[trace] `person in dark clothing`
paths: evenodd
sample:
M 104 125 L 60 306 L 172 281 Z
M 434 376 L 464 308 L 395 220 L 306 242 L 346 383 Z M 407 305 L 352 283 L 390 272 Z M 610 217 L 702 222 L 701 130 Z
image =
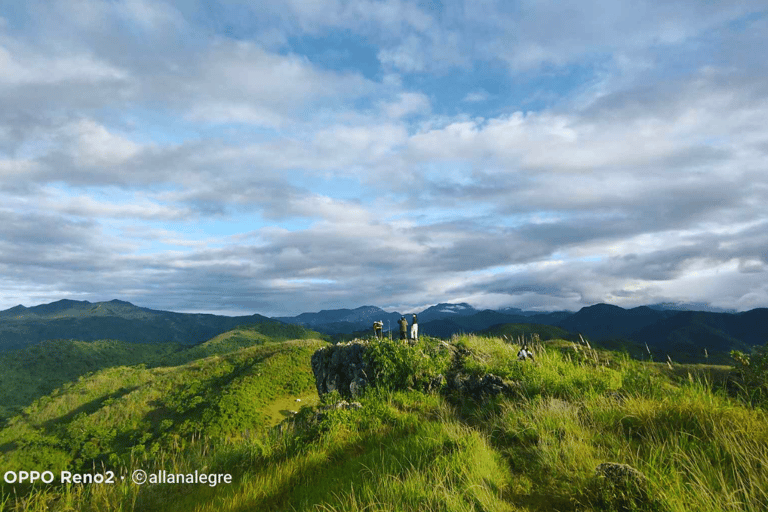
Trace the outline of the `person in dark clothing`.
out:
M 374 337 L 380 340 L 382 336 L 383 322 L 383 321 L 376 321 L 373 323 Z
M 411 328 L 410 336 L 412 340 L 418 340 L 418 328 L 417 315 L 413 313 L 413 318 Z
M 403 340 L 407 340 L 408 327 L 408 323 L 404 316 L 402 316 L 400 320 L 398 322 L 400 326 L 400 339 Z

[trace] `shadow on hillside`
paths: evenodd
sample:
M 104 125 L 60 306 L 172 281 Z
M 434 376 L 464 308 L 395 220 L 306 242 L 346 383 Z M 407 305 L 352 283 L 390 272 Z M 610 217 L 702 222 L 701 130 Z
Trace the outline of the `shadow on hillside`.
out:
M 80 414 L 90 414 L 102 408 L 108 400 L 115 400 L 124 396 L 137 389 L 138 385 L 133 387 L 123 387 L 113 392 L 86 403 L 59 417 L 48 420 L 40 425 L 47 431 L 48 431 L 63 423 L 67 423 Z

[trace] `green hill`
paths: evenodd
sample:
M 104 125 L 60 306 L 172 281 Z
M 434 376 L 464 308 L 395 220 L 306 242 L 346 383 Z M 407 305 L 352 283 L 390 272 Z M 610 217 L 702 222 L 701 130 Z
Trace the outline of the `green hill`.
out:
M 115 484 L 4 486 L 0 502 L 9 510 L 249 511 L 253 510 L 376 511 L 591 511 L 616 510 L 663 511 L 765 510 L 768 500 L 768 414 L 730 393 L 724 382 L 729 368 L 642 363 L 608 350 L 595 351 L 560 338 L 533 344 L 536 361 L 516 361 L 517 345 L 497 336 L 456 336 L 449 342 L 423 336 L 416 346 L 377 341 L 367 360 L 376 385 L 359 398 L 360 407 L 303 408 L 273 429 L 267 415 L 273 405 L 315 393 L 309 361 L 313 351 L 327 343 L 320 340 L 268 341 L 238 349 L 245 331 L 215 338 L 197 350 L 233 350 L 172 366 L 111 368 L 86 376 L 35 402 L 0 431 L 0 472 L 25 468 L 115 471 Z M 136 485 L 130 477 L 137 468 L 154 475 L 229 474 L 232 482 Z M 462 379 L 477 379 L 490 374 L 500 378 L 507 390 L 500 394 L 470 395 L 454 384 Z M 596 470 L 606 463 L 628 464 L 641 476 L 612 479 Z M 440 392 L 432 384 L 441 374 L 446 385 Z M 325 405 L 336 404 L 339 396 L 326 395 Z
M 136 306 L 128 302 L 116 300 L 94 303 L 85 301 L 61 300 L 56 302 L 27 308 L 19 306 L 0 312 L 0 351 L 19 349 L 49 339 L 75 339 L 85 341 L 109 339 L 143 343 L 157 343 L 172 342 L 191 345 L 203 342 L 212 337 L 241 325 L 266 322 L 279 323 L 260 315 L 232 317 L 207 314 L 189 314 L 155 310 Z
M 57 388 L 86 374 L 110 367 L 143 364 L 148 367 L 173 366 L 214 355 L 227 353 L 242 348 L 271 341 L 284 341 L 292 339 L 323 339 L 323 335 L 299 326 L 285 324 L 275 321 L 264 321 L 238 327 L 192 347 L 176 343 L 149 344 L 128 342 L 117 340 L 98 340 L 89 342 L 74 340 L 48 340 L 23 349 L 0 353 L 0 422 L 17 413 L 36 399 L 48 394 Z
M 89 469 L 95 462 L 114 466 L 126 465 L 137 457 L 154 454 L 190 440 L 195 436 L 211 437 L 242 436 L 246 430 L 262 429 L 272 423 L 267 410 L 275 399 L 314 393 L 314 381 L 308 362 L 312 353 L 326 342 L 318 339 L 263 343 L 224 354 L 197 359 L 179 366 L 147 368 L 143 365 L 112 367 L 80 378 L 37 400 L 20 415 L 10 419 L 0 434 L 0 468 L 44 467 L 52 471 Z M 222 345 L 220 340 L 213 340 L 212 346 Z
M 65 383 L 76 379 L 82 375 L 112 366 L 134 365 L 156 360 L 180 350 L 182 346 L 178 344 L 159 344 L 155 345 L 123 342 L 115 340 L 100 340 L 89 342 L 70 340 L 48 340 L 24 349 L 0 353 L 0 425 L 3 419 L 20 412 L 22 408 L 32 403 L 35 399 L 48 394 Z

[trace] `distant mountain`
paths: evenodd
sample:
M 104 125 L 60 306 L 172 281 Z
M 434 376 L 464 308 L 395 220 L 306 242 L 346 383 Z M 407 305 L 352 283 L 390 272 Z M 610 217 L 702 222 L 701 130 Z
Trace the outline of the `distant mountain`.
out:
M 632 337 L 651 346 L 663 347 L 678 346 L 692 346 L 699 350 L 706 348 L 710 351 L 728 351 L 734 349 L 746 350 L 750 346 L 768 344 L 768 309 L 763 308 L 737 314 L 698 312 L 681 312 L 634 332 Z
M 540 340 L 544 341 L 552 339 L 562 339 L 576 342 L 577 336 L 562 329 L 554 326 L 537 324 L 521 323 L 519 324 L 508 324 L 496 325 L 479 332 L 485 334 L 493 336 L 507 336 L 513 339 L 523 336 L 528 340 L 532 334 L 539 334 Z
M 625 309 L 604 303 L 584 308 L 556 324 L 569 331 L 579 333 L 594 341 L 601 342 L 623 340 L 639 344 L 646 344 L 656 353 L 655 357 L 663 359 L 669 354 L 679 362 L 705 361 L 710 354 L 718 361 L 725 361 L 730 350 L 749 351 L 753 346 L 768 343 L 768 309 L 757 309 L 741 313 L 720 313 L 701 311 L 682 311 L 644 307 Z
M 174 342 L 190 345 L 202 342 L 239 325 L 276 321 L 261 315 L 231 317 L 208 314 L 189 314 L 155 310 L 135 306 L 128 302 L 117 300 L 93 303 L 86 301 L 61 300 L 53 303 L 26 308 L 20 305 L 0 312 L 0 351 L 22 348 L 49 339 L 74 339 L 85 341 L 108 339 L 145 343 Z
M 493 325 L 504 323 L 534 323 L 554 325 L 573 313 L 566 312 L 543 313 L 523 310 L 516 308 L 506 308 L 502 310 L 479 310 L 466 303 L 453 304 L 441 303 L 417 312 L 387 312 L 375 306 L 364 306 L 354 309 L 323 310 L 315 313 L 304 313 L 291 317 L 275 317 L 279 321 L 311 328 L 320 332 L 333 335 L 357 332 L 365 332 L 371 330 L 373 321 L 383 320 L 385 332 L 390 326 L 394 331 L 398 328 L 396 323 L 404 314 L 411 323 L 413 313 L 417 313 L 421 333 L 435 336 L 446 337 L 457 332 L 472 332 L 488 328 Z
M 627 310 L 617 306 L 602 303 L 592 306 L 586 307 L 558 322 L 558 326 L 569 331 L 581 333 L 590 338 L 599 340 L 606 339 L 627 337 L 638 330 L 651 325 L 660 320 L 676 314 L 675 312 L 656 310 L 645 307 L 639 307 Z
M 315 313 L 305 313 L 292 317 L 276 317 L 275 319 L 286 323 L 308 327 L 323 333 L 330 334 L 348 333 L 359 331 L 371 330 L 373 322 L 380 320 L 384 322 L 384 327 L 386 331 L 388 324 L 396 327 L 396 323 L 402 315 L 396 312 L 390 313 L 374 306 L 364 306 L 354 309 L 321 310 Z
M 478 313 L 478 310 L 465 303 L 455 304 L 442 303 L 432 306 L 418 313 L 418 319 L 420 323 L 424 323 L 445 318 L 451 318 L 463 316 L 469 316 Z
M 736 310 L 732 309 L 726 309 L 712 306 L 708 303 L 704 302 L 665 302 L 646 306 L 652 309 L 658 310 L 681 311 L 701 311 L 719 313 L 736 313 Z

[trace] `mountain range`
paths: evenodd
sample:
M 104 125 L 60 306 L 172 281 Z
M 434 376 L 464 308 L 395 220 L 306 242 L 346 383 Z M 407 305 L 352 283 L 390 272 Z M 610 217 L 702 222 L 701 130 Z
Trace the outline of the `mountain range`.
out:
M 22 348 L 49 339 L 75 339 L 83 341 L 106 339 L 148 343 L 173 342 L 192 345 L 203 342 L 221 333 L 240 325 L 275 321 L 259 314 L 233 317 L 208 314 L 189 314 L 155 310 L 136 306 L 128 302 L 117 300 L 95 303 L 65 299 L 50 303 L 27 308 L 23 304 L 0 312 L 0 351 Z
M 601 304 L 585 307 L 576 312 L 560 311 L 546 313 L 512 308 L 478 310 L 466 303 L 454 304 L 441 303 L 417 313 L 420 333 L 440 337 L 448 337 L 459 332 L 497 332 L 499 326 L 507 324 L 530 325 L 530 332 L 545 331 L 540 326 L 551 326 L 559 328 L 575 337 L 580 334 L 589 340 L 599 343 L 618 342 L 623 346 L 634 347 L 633 353 L 637 354 L 639 346 L 645 351 L 652 349 L 658 359 L 665 359 L 668 355 L 681 362 L 710 361 L 726 362 L 730 350 L 750 351 L 752 347 L 768 343 L 768 309 L 764 308 L 738 313 L 699 303 L 664 303 L 627 309 L 607 304 Z M 396 312 L 390 313 L 374 306 L 365 306 L 356 309 L 329 310 L 278 319 L 284 322 L 297 324 L 328 334 L 344 332 L 364 332 L 371 329 L 372 320 L 383 320 L 386 331 L 389 321 L 393 330 L 402 313 Z M 410 321 L 410 311 L 405 317 Z M 699 307 L 707 310 L 691 310 Z
M 194 345 L 238 326 L 260 323 L 287 324 L 310 329 L 328 335 L 351 334 L 363 335 L 370 332 L 373 321 L 383 320 L 385 331 L 397 329 L 397 320 L 404 315 L 410 322 L 412 313 L 418 314 L 420 333 L 438 337 L 447 337 L 460 332 L 483 332 L 507 324 L 556 327 L 571 334 L 573 340 L 580 334 L 592 342 L 621 342 L 640 347 L 646 345 L 661 357 L 672 354 L 681 361 L 696 361 L 717 354 L 724 355 L 733 350 L 751 351 L 751 347 L 768 343 L 768 309 L 762 308 L 740 313 L 717 311 L 690 311 L 685 304 L 658 304 L 627 309 L 607 304 L 588 306 L 576 312 L 560 311 L 546 313 L 510 308 L 495 310 L 479 310 L 466 303 L 453 304 L 442 303 L 415 312 L 388 312 L 375 306 L 368 305 L 353 309 L 325 310 L 288 317 L 269 318 L 258 314 L 233 317 L 208 314 L 192 314 L 163 311 L 140 307 L 121 300 L 92 303 L 85 301 L 62 300 L 32 307 L 17 306 L 0 312 L 0 351 L 18 349 L 49 339 L 74 339 L 85 341 L 108 339 L 147 343 L 171 342 Z

